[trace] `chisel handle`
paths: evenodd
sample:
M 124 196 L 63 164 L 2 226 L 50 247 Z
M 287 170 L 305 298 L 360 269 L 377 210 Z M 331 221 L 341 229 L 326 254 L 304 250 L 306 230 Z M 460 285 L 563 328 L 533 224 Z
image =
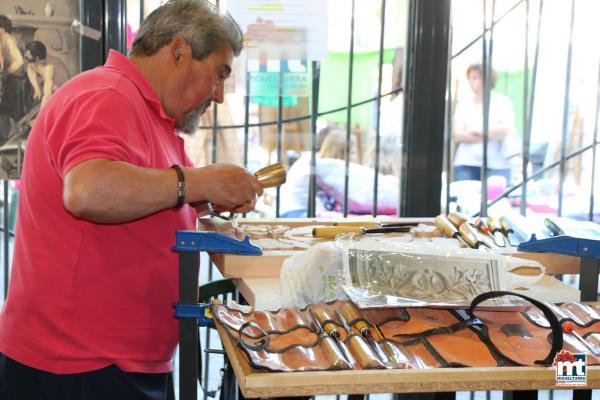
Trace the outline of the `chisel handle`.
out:
M 330 336 L 334 336 L 339 337 L 339 332 L 336 325 L 333 321 L 333 319 L 329 313 L 325 310 L 321 308 L 317 308 L 312 312 L 317 320 L 317 323 L 321 326 L 323 331 Z
M 442 215 L 437 215 L 439 216 L 435 217 L 434 222 L 435 226 L 439 228 L 441 230 L 449 237 L 455 237 L 458 233 L 458 229 L 450 222 L 446 216 Z
M 458 212 L 450 212 L 447 217 L 450 222 L 457 228 L 461 228 L 460 227 L 463 223 L 467 221 L 467 217 L 464 215 Z
M 329 226 L 325 227 L 317 227 L 313 228 L 312 235 L 314 238 L 333 239 L 340 234 L 352 233 L 359 234 L 363 234 L 363 228 L 359 226 Z
M 505 235 L 509 235 L 508 234 L 513 232 L 513 231 L 508 222 L 504 217 L 500 217 L 499 220 L 499 221 L 501 228 Z
M 482 244 L 489 248 L 489 245 L 481 240 L 477 231 L 473 226 L 468 223 L 464 223 L 459 229 L 461 235 L 469 245 L 470 247 L 475 248 L 479 248 Z
M 383 350 L 390 361 L 396 366 L 406 365 L 402 360 L 397 350 L 394 345 L 387 340 L 386 339 L 381 330 L 376 324 L 373 324 L 373 327 L 376 333 L 379 338 Z
M 380 227 L 381 225 L 379 222 L 375 221 L 339 221 L 333 223 L 332 226 L 343 227 L 360 227 L 371 228 Z
M 500 227 L 498 225 L 493 217 L 488 216 L 487 219 L 487 225 L 488 225 L 491 232 L 493 233 L 497 231 L 501 231 Z
M 352 321 L 356 321 L 353 325 L 363 336 L 370 335 L 370 328 L 368 324 L 362 319 L 360 313 L 356 309 L 352 303 L 346 302 L 341 307 L 341 313 L 343 314 L 347 321 L 351 322 Z
M 337 344 L 335 339 L 324 333 L 320 334 L 320 345 L 328 361 L 333 369 L 350 369 L 353 367 L 349 362 L 344 356 L 344 355 Z
M 352 354 L 356 360 L 363 369 L 384 368 L 384 364 L 380 361 L 378 357 L 367 343 L 363 337 L 357 334 L 350 334 L 346 342 Z

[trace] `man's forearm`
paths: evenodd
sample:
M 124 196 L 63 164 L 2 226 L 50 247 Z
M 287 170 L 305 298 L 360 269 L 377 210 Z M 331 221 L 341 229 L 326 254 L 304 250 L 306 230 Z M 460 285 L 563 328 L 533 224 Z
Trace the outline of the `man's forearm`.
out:
M 105 159 L 92 159 L 81 163 L 72 168 L 64 177 L 63 200 L 65 208 L 77 217 L 100 223 L 119 223 L 131 221 L 175 206 L 178 201 L 178 179 L 176 171 L 170 168 L 158 169 L 140 167 L 124 162 Z M 185 202 L 200 206 L 200 212 L 204 211 L 202 203 L 211 202 L 225 210 L 241 213 L 248 212 L 254 209 L 257 197 L 263 194 L 263 188 L 255 175 L 240 167 L 232 164 L 212 164 L 199 168 L 184 168 L 185 188 Z
M 128 163 L 103 159 L 94 159 L 80 163 L 68 171 L 64 179 L 63 202 L 66 209 L 77 217 L 100 223 L 119 223 L 126 222 L 141 218 L 159 211 L 174 207 L 177 202 L 177 176 L 175 171 L 171 169 L 155 169 L 138 167 Z

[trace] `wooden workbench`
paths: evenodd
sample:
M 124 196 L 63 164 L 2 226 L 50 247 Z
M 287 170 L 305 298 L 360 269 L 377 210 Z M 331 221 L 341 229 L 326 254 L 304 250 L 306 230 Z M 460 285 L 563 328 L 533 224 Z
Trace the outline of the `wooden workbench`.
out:
M 237 348 L 222 328 L 217 326 L 226 351 L 236 375 L 239 386 L 244 396 L 249 398 L 291 396 L 308 396 L 326 394 L 397 393 L 430 393 L 487 390 L 523 390 L 562 389 L 556 386 L 554 368 L 534 367 L 460 368 L 461 369 L 444 368 L 421 370 L 378 370 L 271 373 L 251 368 L 243 352 Z M 271 252 L 265 257 L 246 257 L 227 255 L 213 255 L 213 259 L 225 277 L 233 278 L 242 295 L 259 309 L 278 309 L 279 285 L 278 279 L 281 262 L 295 252 L 291 251 Z M 580 259 L 576 257 L 546 254 L 523 253 L 525 257 L 540 261 L 545 267 L 548 275 L 564 273 L 580 273 Z M 587 372 L 588 388 L 600 388 L 600 367 L 588 367 Z M 185 381 L 192 389 L 196 389 L 194 368 L 190 367 Z M 295 224 L 320 223 L 314 220 L 276 220 L 275 223 Z M 195 335 L 187 344 L 187 348 L 191 348 L 189 361 L 186 365 L 192 366 Z M 180 265 L 198 263 L 190 254 L 189 260 L 180 261 Z M 197 268 L 188 274 L 197 276 Z M 545 280 L 552 285 L 556 282 Z M 182 282 L 188 279 L 183 275 Z
M 249 365 L 245 355 L 231 340 L 223 328 L 217 324 L 224 348 L 232 365 L 240 388 L 244 396 L 248 398 L 296 396 L 307 396 L 331 394 L 403 393 L 424 392 L 445 392 L 491 390 L 539 390 L 566 389 L 556 386 L 555 369 L 542 367 L 452 368 L 441 368 L 422 370 L 375 370 L 300 372 L 265 372 L 254 369 Z M 600 388 L 600 367 L 587 367 L 587 388 Z

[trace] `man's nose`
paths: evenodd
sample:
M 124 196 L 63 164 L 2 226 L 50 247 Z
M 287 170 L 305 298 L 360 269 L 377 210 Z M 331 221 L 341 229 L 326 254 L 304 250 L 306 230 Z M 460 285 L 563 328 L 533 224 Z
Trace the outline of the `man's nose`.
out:
M 221 104 L 224 102 L 224 81 L 220 81 L 217 85 L 217 86 L 213 95 L 213 99 L 216 103 Z

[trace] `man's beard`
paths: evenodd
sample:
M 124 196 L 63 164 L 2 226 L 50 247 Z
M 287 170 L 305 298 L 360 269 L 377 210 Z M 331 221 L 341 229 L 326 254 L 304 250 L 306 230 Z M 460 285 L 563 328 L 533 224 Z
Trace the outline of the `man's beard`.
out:
M 175 128 L 184 133 L 189 134 L 193 134 L 196 130 L 199 124 L 200 117 L 204 114 L 205 110 L 210 106 L 210 102 L 208 102 L 190 110 L 184 114 L 181 118 L 176 121 Z

